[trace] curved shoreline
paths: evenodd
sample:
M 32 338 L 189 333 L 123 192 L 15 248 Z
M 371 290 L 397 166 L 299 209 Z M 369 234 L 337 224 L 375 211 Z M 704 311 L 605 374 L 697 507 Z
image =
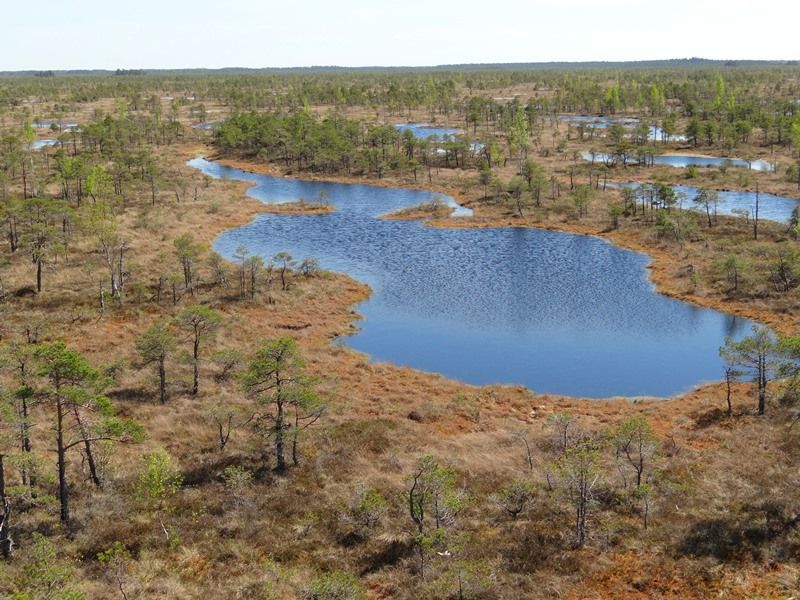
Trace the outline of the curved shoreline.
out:
M 541 229 L 601 238 L 618 247 L 643 254 L 650 259 L 646 267 L 649 279 L 659 294 L 705 308 L 716 310 L 763 323 L 782 335 L 794 334 L 800 325 L 799 316 L 787 314 L 782 315 L 768 309 L 760 309 L 724 299 L 697 295 L 678 288 L 677 280 L 669 271 L 682 266 L 669 252 L 646 244 L 621 230 L 602 230 L 580 223 L 558 222 L 534 222 L 516 217 L 476 216 L 425 220 L 425 226 L 448 228 L 489 228 L 518 227 Z M 229 159 L 210 154 L 208 158 L 226 166 L 236 168 L 252 173 L 309 181 L 369 185 L 386 188 L 401 188 L 448 194 L 462 206 L 470 205 L 459 190 L 435 184 L 428 187 L 397 181 L 374 180 L 366 178 L 342 176 L 289 175 L 272 165 L 264 165 L 239 159 Z

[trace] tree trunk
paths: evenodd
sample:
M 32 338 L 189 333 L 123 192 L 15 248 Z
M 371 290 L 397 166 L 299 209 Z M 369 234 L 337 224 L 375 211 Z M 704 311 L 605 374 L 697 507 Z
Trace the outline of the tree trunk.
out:
M 300 428 L 299 425 L 300 421 L 299 416 L 299 411 L 296 404 L 295 407 L 295 411 L 294 428 L 292 434 L 292 458 L 294 466 L 299 466 L 298 445 L 298 440 Z
M 89 466 L 90 478 L 96 487 L 102 487 L 102 482 L 99 477 L 97 471 L 96 464 L 89 439 L 89 433 L 86 429 L 80 417 L 77 407 L 74 406 L 73 413 L 77 423 L 79 431 L 83 440 L 84 449 L 87 461 Z
M 729 373 L 726 373 L 726 394 L 727 416 L 732 418 L 732 404 L 731 381 L 731 377 Z
M 56 403 L 57 413 L 57 425 L 56 432 L 59 490 L 60 514 L 60 519 L 63 524 L 68 525 L 70 520 L 69 503 L 69 491 L 66 473 L 66 467 L 65 458 L 66 450 L 64 445 L 63 432 L 63 406 L 58 390 Z
M 193 383 L 191 392 L 192 396 L 198 394 L 199 382 L 199 333 L 196 330 L 193 345 Z
M 121 295 L 124 287 L 125 282 L 124 277 L 124 259 L 125 243 L 120 243 L 119 250 L 117 271 L 118 273 L 118 282 L 116 298 L 121 299 Z
M 285 419 L 283 401 L 277 401 L 277 411 L 275 419 L 275 439 L 276 461 L 276 470 L 280 472 L 286 471 L 287 467 L 285 458 L 284 437 L 284 423 Z
M 22 396 L 20 406 L 20 433 L 21 449 L 23 453 L 23 458 L 22 465 L 20 469 L 21 480 L 23 485 L 28 485 L 33 486 L 35 483 L 35 477 L 28 472 L 28 467 L 26 460 L 29 456 L 31 449 L 29 430 L 30 426 L 28 420 L 28 406 L 26 398 Z
M 9 524 L 10 518 L 10 502 L 5 492 L 4 466 L 3 462 L 4 456 L 0 453 L 0 511 L 2 511 L 0 514 L 0 555 L 7 560 L 11 557 L 13 542 L 10 536 L 10 528 Z
M 36 278 L 37 292 L 41 292 L 42 286 L 42 262 L 41 258 L 37 255 L 36 265 L 37 269 L 36 274 Z
M 580 549 L 585 545 L 586 533 L 586 526 L 589 498 L 589 483 L 587 479 L 588 474 L 581 474 L 578 484 L 578 497 L 576 521 L 576 531 L 577 545 Z
M 102 482 L 99 477 L 97 471 L 96 464 L 91 447 L 91 444 L 88 439 L 84 439 L 84 447 L 89 467 L 90 474 L 90 478 L 94 484 L 98 488 L 102 487 Z
M 27 188 L 27 175 L 26 162 L 23 156 L 22 165 L 23 195 L 23 199 L 28 199 Z
M 10 216 L 9 221 L 9 236 L 10 250 L 12 253 L 16 252 L 18 245 L 18 235 L 16 227 L 16 222 L 14 218 Z
M 648 527 L 649 507 L 649 498 L 645 495 L 643 502 L 644 503 L 643 520 L 643 526 L 646 531 Z

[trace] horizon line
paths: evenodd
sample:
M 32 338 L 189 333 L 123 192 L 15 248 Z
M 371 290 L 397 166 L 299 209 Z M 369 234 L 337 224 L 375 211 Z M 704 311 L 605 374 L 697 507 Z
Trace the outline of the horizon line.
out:
M 494 62 L 450 63 L 427 65 L 371 65 L 353 66 L 333 64 L 326 65 L 322 64 L 302 66 L 260 66 L 256 67 L 240 66 L 208 67 L 158 67 L 136 68 L 120 67 L 114 68 L 100 67 L 50 68 L 6 69 L 0 70 L 0 75 L 18 75 L 44 73 L 105 73 L 191 71 L 229 71 L 234 70 L 247 71 L 336 70 L 420 70 L 468 68 L 497 68 L 570 65 L 570 66 L 634 65 L 661 63 L 718 63 L 724 66 L 734 66 L 739 63 L 750 64 L 771 64 L 792 66 L 796 63 L 800 63 L 800 59 L 747 59 L 690 57 L 676 58 L 618 60 L 570 60 Z

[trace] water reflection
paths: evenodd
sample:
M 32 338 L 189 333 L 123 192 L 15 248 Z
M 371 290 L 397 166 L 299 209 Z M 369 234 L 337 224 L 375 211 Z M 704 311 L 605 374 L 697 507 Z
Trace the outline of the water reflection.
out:
M 744 159 L 715 157 L 696 155 L 663 154 L 654 156 L 652 160 L 655 165 L 666 165 L 678 168 L 684 168 L 690 166 L 715 168 L 726 167 L 744 168 L 759 171 L 767 171 L 771 172 L 776 170 L 776 165 L 767 161 L 759 160 L 748 161 Z M 610 164 L 621 162 L 621 159 L 607 153 L 594 153 L 584 150 L 581 154 L 583 160 L 599 162 Z M 627 156 L 626 161 L 629 165 L 636 164 L 635 156 Z
M 711 206 L 710 210 L 720 215 L 735 216 L 748 219 L 755 215 L 756 203 L 756 193 L 751 191 L 718 191 L 716 206 Z M 784 223 L 789 221 L 793 212 L 800 204 L 800 200 L 793 198 L 760 192 L 758 196 L 758 212 L 759 218 Z M 672 186 L 677 193 L 685 199 L 682 204 L 683 208 L 693 209 L 704 212 L 706 207 L 694 204 L 692 200 L 698 196 L 700 189 L 692 186 Z M 634 188 L 639 187 L 639 183 L 630 182 L 620 184 L 612 183 L 606 184 L 612 187 L 621 186 Z
M 523 228 L 471 229 L 436 229 L 414 222 L 381 220 L 378 215 L 429 200 L 434 194 L 425 191 L 303 181 L 247 173 L 198 158 L 188 163 L 209 175 L 253 182 L 248 194 L 270 203 L 318 196 L 321 190 L 337 210 L 325 215 L 259 215 L 251 224 L 226 232 L 215 241 L 215 248 L 229 259 L 240 244 L 267 259 L 282 250 L 298 258 L 316 256 L 324 268 L 344 272 L 372 286 L 373 296 L 356 308 L 364 317 L 361 331 L 346 343 L 381 360 L 444 374 L 473 384 L 512 383 L 525 385 L 536 391 L 595 397 L 615 395 L 672 395 L 703 381 L 719 379 L 723 367 L 717 352 L 726 335 L 740 331 L 729 315 L 691 305 L 656 294 L 646 275 L 646 256 L 617 248 L 598 238 Z

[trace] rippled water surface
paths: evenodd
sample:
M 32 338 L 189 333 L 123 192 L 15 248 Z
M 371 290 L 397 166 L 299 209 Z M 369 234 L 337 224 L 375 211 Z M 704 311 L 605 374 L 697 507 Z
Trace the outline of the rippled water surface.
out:
M 435 372 L 474 384 L 504 383 L 525 385 L 536 391 L 595 397 L 618 395 L 671 395 L 722 375 L 718 349 L 726 335 L 743 336 L 749 329 L 749 322 L 725 314 L 693 306 L 656 294 L 646 275 L 646 256 L 613 247 L 599 238 L 522 228 L 472 229 L 436 229 L 414 222 L 380 220 L 379 215 L 432 199 L 432 192 L 355 185 L 309 182 L 251 174 L 198 158 L 188 163 L 209 175 L 253 182 L 248 194 L 268 203 L 324 197 L 337 211 L 326 215 L 259 215 L 252 223 L 219 236 L 214 247 L 229 259 L 240 244 L 268 259 L 278 251 L 287 251 L 297 258 L 315 256 L 324 268 L 346 273 L 372 286 L 373 296 L 356 308 L 364 317 L 360 333 L 346 340 L 351 347 L 370 354 L 373 358 Z

